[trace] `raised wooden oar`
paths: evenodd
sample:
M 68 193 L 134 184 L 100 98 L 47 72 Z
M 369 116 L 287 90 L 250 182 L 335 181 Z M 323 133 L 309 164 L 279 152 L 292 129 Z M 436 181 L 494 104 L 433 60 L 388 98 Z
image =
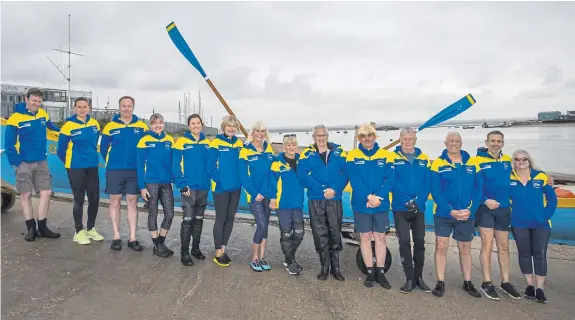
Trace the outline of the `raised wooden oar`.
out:
M 175 45 L 182 54 L 194 67 L 202 76 L 229 114 L 235 116 L 238 120 L 240 129 L 246 138 L 249 136 L 247 132 L 239 120 L 239 119 L 234 113 L 221 95 L 216 88 L 205 72 L 197 59 L 187 43 L 182 36 L 174 22 L 171 22 L 166 28 L 168 34 Z
M 470 93 L 456 102 L 445 108 L 431 118 L 423 124 L 416 129 L 417 132 L 429 127 L 433 126 L 448 120 L 462 113 L 476 103 L 475 99 Z M 388 149 L 398 144 L 400 142 L 399 138 L 390 144 L 384 147 L 384 149 Z

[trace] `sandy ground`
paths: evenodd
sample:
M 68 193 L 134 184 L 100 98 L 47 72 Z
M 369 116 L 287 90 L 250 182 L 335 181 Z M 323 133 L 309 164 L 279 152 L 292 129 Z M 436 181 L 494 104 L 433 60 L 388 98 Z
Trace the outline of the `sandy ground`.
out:
M 455 243 L 451 242 L 446 275 L 447 292 L 441 299 L 417 290 L 408 295 L 398 291 L 404 280 L 395 236 L 388 237 L 388 244 L 393 255 L 393 264 L 387 275 L 393 287 L 388 291 L 381 287 L 365 288 L 362 283 L 363 275 L 355 265 L 356 245 L 345 245 L 341 260 L 346 282 L 339 282 L 331 277 L 326 281 L 316 280 L 319 264 L 309 228 L 296 257 L 305 270 L 301 276 L 289 276 L 283 267 L 277 226 L 270 226 L 266 260 L 272 264 L 272 271 L 257 274 L 248 267 L 251 240 L 256 227 L 246 222 L 236 222 L 227 251 L 234 263 L 228 268 L 217 267 L 209 258 L 213 253 L 212 220 L 205 220 L 201 249 L 209 257 L 190 268 L 180 264 L 179 243 L 180 216 L 176 216 L 166 243 L 177 253 L 167 260 L 152 255 L 152 245 L 146 226 L 147 212 L 140 212 L 138 235 L 145 248 L 143 252 L 130 251 L 126 246 L 119 252 L 110 250 L 111 236 L 107 208 L 101 206 L 96 227 L 107 238 L 102 242 L 81 246 L 72 241 L 74 230 L 70 202 L 52 201 L 48 225 L 62 234 L 60 239 L 40 239 L 30 243 L 23 240 L 24 224 L 19 204 L 2 214 L 2 296 L 1 309 L 2 319 L 83 319 L 319 319 L 481 319 L 575 319 L 575 247 L 549 246 L 549 275 L 545 286 L 549 302 L 545 305 L 523 299 L 515 302 L 506 296 L 500 301 L 473 298 L 461 289 L 462 280 Z M 435 284 L 433 233 L 428 233 L 426 241 L 426 265 L 424 277 L 430 287 Z M 511 242 L 511 281 L 522 291 L 525 285 L 518 267 L 515 244 Z M 480 284 L 479 242 L 477 238 L 473 244 L 473 281 L 478 288 Z M 495 284 L 500 282 L 497 259 L 493 252 L 492 277 Z M 126 213 L 122 212 L 123 236 L 127 236 Z

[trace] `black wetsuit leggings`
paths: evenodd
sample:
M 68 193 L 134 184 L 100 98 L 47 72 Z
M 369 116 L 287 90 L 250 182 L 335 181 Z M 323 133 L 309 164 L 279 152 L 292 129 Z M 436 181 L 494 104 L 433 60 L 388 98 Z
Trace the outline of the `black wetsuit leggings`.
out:
M 232 232 L 235 215 L 239 204 L 241 189 L 233 191 L 220 193 L 213 193 L 214 204 L 216 213 L 216 217 L 213 229 L 214 243 L 215 249 L 221 249 L 222 246 L 226 246 L 228 242 Z
M 538 276 L 547 276 L 547 250 L 551 229 L 549 228 L 521 228 L 513 227 L 512 230 L 516 243 L 518 251 L 519 266 L 522 274 L 534 274 Z
M 85 196 L 87 193 L 88 199 L 88 209 L 87 230 L 91 230 L 95 226 L 95 222 L 97 215 L 100 195 L 99 190 L 99 184 L 98 167 L 94 167 L 90 168 L 72 169 L 67 169 L 68 176 L 71 188 L 73 192 L 74 199 L 73 214 L 76 232 L 83 230 L 83 209 Z
M 172 187 L 170 183 L 163 184 L 155 183 L 147 183 L 146 188 L 150 195 L 148 199 L 148 209 L 149 213 L 148 218 L 148 228 L 150 232 L 158 230 L 157 224 L 158 206 L 158 202 L 161 202 L 163 208 L 164 216 L 161 226 L 162 229 L 169 230 L 171 226 L 174 215 L 174 200 Z

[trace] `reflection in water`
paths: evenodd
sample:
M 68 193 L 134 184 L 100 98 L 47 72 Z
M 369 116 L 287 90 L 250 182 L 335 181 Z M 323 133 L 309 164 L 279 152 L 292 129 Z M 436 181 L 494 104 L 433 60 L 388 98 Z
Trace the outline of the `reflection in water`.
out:
M 490 129 L 486 128 L 477 128 L 468 130 L 448 128 L 432 128 L 426 129 L 418 134 L 417 146 L 425 152 L 432 158 L 436 158 L 444 148 L 443 141 L 448 131 L 459 131 L 463 138 L 463 149 L 474 156 L 478 147 L 485 146 L 486 134 L 492 130 L 501 130 L 505 135 L 505 141 L 504 152 L 510 155 L 518 148 L 527 149 L 533 156 L 538 166 L 549 172 L 559 172 L 569 174 L 575 174 L 575 125 L 561 125 L 531 126 Z M 330 132 L 330 141 L 341 144 L 347 150 L 353 147 L 354 130 L 348 130 L 349 134 Z M 378 144 L 383 147 L 399 137 L 399 131 L 378 131 Z M 307 135 L 303 132 L 297 134 L 300 145 L 308 145 L 313 142 L 311 134 Z M 275 133 L 271 136 L 274 142 L 281 142 L 283 136 Z

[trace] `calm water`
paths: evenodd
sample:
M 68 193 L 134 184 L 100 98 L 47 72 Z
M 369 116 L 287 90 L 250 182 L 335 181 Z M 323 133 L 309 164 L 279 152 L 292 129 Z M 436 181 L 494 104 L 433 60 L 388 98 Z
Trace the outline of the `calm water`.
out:
M 569 174 L 575 174 L 575 125 L 567 124 L 563 125 L 531 126 L 520 127 L 500 128 L 505 135 L 505 143 L 504 152 L 510 155 L 518 148 L 526 149 L 532 154 L 537 164 L 545 171 Z M 430 128 L 418 133 L 417 146 L 433 159 L 440 155 L 444 147 L 444 140 L 447 133 L 452 130 L 459 131 L 463 138 L 463 149 L 467 151 L 474 156 L 478 147 L 483 146 L 486 134 L 493 129 L 477 127 L 473 129 L 449 128 Z M 353 148 L 354 131 L 349 129 L 347 134 L 330 131 L 330 140 L 340 144 L 347 149 Z M 379 138 L 378 143 L 383 147 L 398 138 L 399 131 L 378 131 Z M 308 145 L 313 142 L 311 134 L 307 135 L 303 132 L 297 132 L 299 145 Z M 282 132 L 282 134 L 272 133 L 273 142 L 281 142 L 283 135 L 290 132 Z

